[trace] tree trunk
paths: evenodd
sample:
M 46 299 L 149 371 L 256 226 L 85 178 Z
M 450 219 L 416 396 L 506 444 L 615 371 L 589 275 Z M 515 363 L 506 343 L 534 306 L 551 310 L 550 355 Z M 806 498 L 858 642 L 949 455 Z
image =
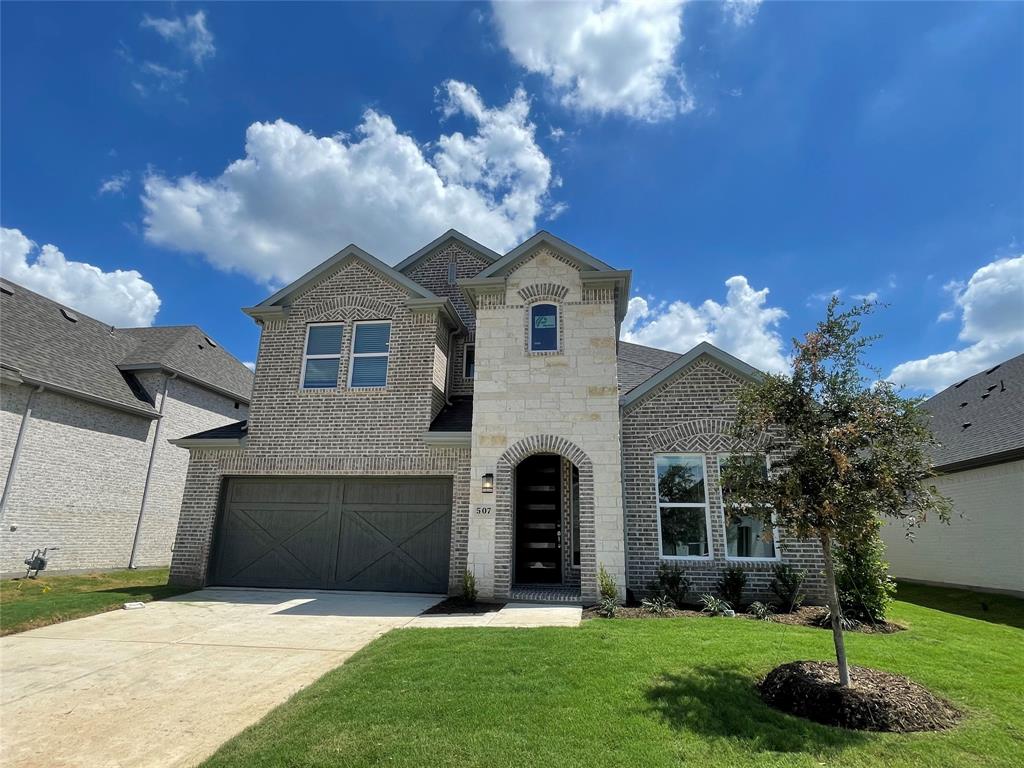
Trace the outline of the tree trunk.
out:
M 828 605 L 830 612 L 831 622 L 839 674 L 840 686 L 847 687 L 850 683 L 843 631 L 841 621 L 841 610 L 836 586 L 835 575 L 830 539 L 827 534 L 821 534 L 820 541 L 823 549 Z

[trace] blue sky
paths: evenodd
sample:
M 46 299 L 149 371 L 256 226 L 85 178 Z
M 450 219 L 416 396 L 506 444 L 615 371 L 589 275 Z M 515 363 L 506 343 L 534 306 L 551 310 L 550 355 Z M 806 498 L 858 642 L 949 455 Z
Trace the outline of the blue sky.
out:
M 705 338 L 766 369 L 782 366 L 791 338 L 820 318 L 827 296 L 874 296 L 889 304 L 869 325 L 884 336 L 873 353 L 877 366 L 917 391 L 931 391 L 1024 350 L 1024 5 L 1008 3 L 793 3 L 527 4 L 6 4 L 2 3 L 0 194 L 4 275 L 118 325 L 197 323 L 246 362 L 255 358 L 259 329 L 240 311 L 353 240 L 392 264 L 452 226 L 500 251 L 545 228 L 633 275 L 634 295 L 624 332 L 631 340 L 682 350 Z

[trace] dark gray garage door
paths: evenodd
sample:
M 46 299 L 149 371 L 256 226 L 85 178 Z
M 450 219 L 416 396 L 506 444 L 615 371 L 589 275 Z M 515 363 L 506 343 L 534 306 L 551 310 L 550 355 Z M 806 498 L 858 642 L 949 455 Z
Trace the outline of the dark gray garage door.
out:
M 214 544 L 210 581 L 213 585 L 428 592 L 446 592 L 448 583 L 452 487 L 448 478 L 367 478 L 321 479 L 229 478 Z

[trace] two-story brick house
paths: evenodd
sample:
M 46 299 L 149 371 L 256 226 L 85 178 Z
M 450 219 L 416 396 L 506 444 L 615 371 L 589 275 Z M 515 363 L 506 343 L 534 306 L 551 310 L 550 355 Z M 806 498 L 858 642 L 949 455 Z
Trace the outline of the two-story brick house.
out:
M 475 574 L 481 596 L 499 599 L 541 597 L 594 601 L 600 566 L 631 590 L 645 591 L 662 561 L 680 564 L 700 591 L 712 590 L 724 567 L 741 564 L 748 572 L 751 598 L 766 594 L 774 565 L 783 560 L 808 568 L 811 594 L 820 590 L 820 553 L 812 543 L 789 540 L 747 516 L 724 514 L 719 464 L 737 454 L 768 462 L 758 445 L 737 445 L 729 435 L 738 388 L 757 371 L 705 342 L 683 355 L 618 341 L 632 276 L 543 231 L 502 256 L 452 230 L 392 268 L 352 245 L 258 305 L 245 310 L 263 327 L 248 421 L 174 441 L 192 453 L 172 566 L 172 579 L 178 583 L 435 592 L 458 591 L 466 569 Z

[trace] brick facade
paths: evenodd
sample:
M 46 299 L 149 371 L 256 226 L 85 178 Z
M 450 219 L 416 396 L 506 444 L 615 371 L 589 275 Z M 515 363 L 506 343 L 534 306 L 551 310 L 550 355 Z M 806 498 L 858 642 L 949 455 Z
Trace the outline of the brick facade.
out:
M 235 451 L 193 450 L 187 490 L 183 501 L 171 577 L 176 584 L 204 584 L 221 490 L 226 476 L 448 476 L 453 478 L 453 511 L 450 580 L 453 590 L 460 582 L 465 567 L 469 450 L 428 446 L 423 439 L 439 406 L 434 379 L 435 349 L 448 341 L 437 311 L 411 311 L 406 305 L 408 291 L 357 260 L 351 262 L 325 277 L 291 302 L 286 319 L 265 322 L 261 336 L 246 447 Z M 347 385 L 354 321 L 386 319 L 392 321 L 387 383 L 383 388 L 353 389 Z M 306 327 L 309 322 L 344 322 L 338 385 L 335 389 L 303 390 L 300 383 Z
M 148 464 L 153 454 L 153 470 L 136 560 L 138 566 L 160 566 L 169 564 L 183 496 L 189 454 L 166 443 L 167 439 L 219 426 L 247 417 L 247 406 L 226 397 L 180 379 L 169 379 L 162 426 L 155 454 L 156 421 L 52 391 L 36 392 L 32 398 L 32 408 L 0 533 L 0 573 L 24 572 L 23 560 L 36 548 L 59 546 L 50 559 L 50 568 L 55 571 L 127 567 L 142 501 Z M 4 484 L 31 387 L 5 384 L 0 389 L 0 441 L 4 471 L 0 483 Z M 142 372 L 137 377 L 160 409 L 165 373 Z
M 193 448 L 172 565 L 173 582 L 204 584 L 224 479 L 233 476 L 449 476 L 454 479 L 449 590 L 458 591 L 465 569 L 473 571 L 481 597 L 507 598 L 513 581 L 514 473 L 519 461 L 538 452 L 562 455 L 563 499 L 563 582 L 579 584 L 585 602 L 597 599 L 597 570 L 603 565 L 624 590 L 644 591 L 660 563 L 653 461 L 657 452 L 699 453 L 708 459 L 711 559 L 683 564 L 698 591 L 713 591 L 727 560 L 716 454 L 736 448 L 728 436 L 741 378 L 705 357 L 624 410 L 620 407 L 616 339 L 620 296 L 608 283 L 582 279 L 580 264 L 544 243 L 526 253 L 498 279 L 479 283 L 472 309 L 453 279 L 476 277 L 491 262 L 461 243 L 451 239 L 409 266 L 405 276 L 452 302 L 469 332 L 454 334 L 436 310 L 412 311 L 407 304 L 409 287 L 357 258 L 343 263 L 292 298 L 282 318 L 264 320 L 246 444 L 236 450 Z M 354 320 L 392 320 L 387 387 L 354 391 L 346 386 Z M 300 381 L 306 325 L 311 322 L 344 322 L 338 387 L 328 390 L 302 390 Z M 423 440 L 432 420 L 444 403 L 447 394 L 474 396 L 471 447 L 441 447 Z M 533 353 L 527 343 L 530 306 L 541 301 L 558 305 L 559 350 Z M 808 569 L 812 598 L 820 591 L 821 556 L 815 545 L 781 537 L 782 559 Z M 766 596 L 773 562 L 748 562 L 750 598 Z M 579 481 L 579 567 L 572 565 L 571 478 L 575 467 Z M 476 343 L 476 379 L 461 376 L 464 344 Z M 494 493 L 485 493 L 479 478 L 494 474 Z M 480 506 L 491 513 L 470 514 Z
M 746 570 L 748 599 L 769 599 L 774 562 L 726 558 L 725 524 L 717 459 L 720 454 L 736 451 L 758 452 L 760 445 L 738 445 L 729 433 L 737 410 L 737 392 L 743 382 L 737 375 L 711 361 L 701 358 L 624 411 L 622 421 L 623 490 L 627 512 L 626 525 L 628 587 L 639 595 L 647 591 L 661 563 L 655 478 L 655 455 L 661 453 L 698 454 L 705 458 L 707 498 L 710 509 L 711 527 L 709 533 L 711 558 L 707 560 L 665 560 L 682 566 L 696 593 L 717 592 L 717 584 L 725 568 L 739 565 Z M 807 591 L 810 598 L 821 601 L 824 597 L 821 548 L 814 542 L 794 539 L 781 531 L 778 544 L 779 560 L 807 570 Z

